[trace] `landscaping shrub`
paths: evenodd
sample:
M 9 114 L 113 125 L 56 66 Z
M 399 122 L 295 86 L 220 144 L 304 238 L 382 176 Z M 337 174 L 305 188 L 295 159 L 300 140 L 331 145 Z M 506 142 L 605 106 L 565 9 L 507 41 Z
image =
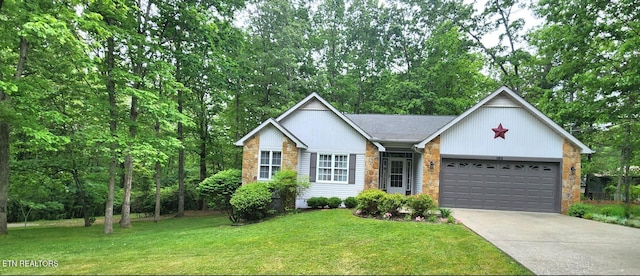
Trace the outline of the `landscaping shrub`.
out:
M 436 206 L 435 205 L 433 199 L 427 194 L 418 194 L 420 195 L 415 195 L 408 197 L 407 202 L 407 206 L 412 209 L 412 214 L 415 218 L 415 216 L 421 216 L 425 217 L 428 216 L 428 211 Z
M 289 170 L 282 170 L 277 172 L 276 172 L 272 178 L 271 185 L 280 196 L 282 204 L 283 209 L 288 209 L 290 210 L 295 209 L 295 205 L 297 196 L 303 194 L 306 189 L 310 187 L 310 183 L 307 181 L 301 181 L 298 179 L 297 172 Z
M 382 213 L 386 214 L 388 213 L 394 216 L 399 216 L 399 209 L 405 205 L 406 199 L 405 195 L 397 194 L 385 194 L 385 195 L 380 202 L 378 206 L 378 210 Z
M 584 214 L 590 213 L 592 209 L 591 206 L 585 204 L 579 203 L 575 203 L 569 207 L 568 212 L 567 214 L 570 216 L 582 218 L 586 215 Z
M 357 202 L 355 197 L 348 197 L 344 200 L 344 204 L 346 208 L 351 209 L 356 207 L 357 206 Z
M 309 207 L 310 208 L 316 208 L 321 209 L 328 205 L 328 199 L 325 197 L 312 197 L 308 199 L 307 200 L 307 204 Z
M 597 213 L 606 216 L 610 216 L 625 217 L 625 207 L 623 206 L 605 206 L 607 207 L 603 207 L 595 213 Z
M 607 185 L 603 190 L 607 196 L 611 199 L 613 199 L 615 194 L 617 190 L 617 187 L 613 185 Z
M 219 172 L 205 179 L 198 185 L 197 190 L 202 197 L 206 199 L 209 207 L 215 210 L 219 210 L 224 211 L 232 222 L 236 222 L 237 218 L 233 211 L 233 207 L 230 203 L 231 197 L 240 186 L 242 181 L 241 179 L 242 175 L 241 170 L 235 169 L 227 169 Z
M 357 208 L 361 214 L 368 215 L 376 215 L 380 214 L 378 206 L 382 200 L 386 195 L 384 191 L 377 189 L 368 189 L 359 193 L 356 197 L 357 204 Z
M 251 221 L 259 220 L 265 217 L 269 214 L 269 207 L 271 203 L 272 193 L 270 184 L 266 183 L 253 183 L 251 184 L 243 185 L 237 189 L 231 198 L 230 202 L 239 218 Z
M 338 197 L 330 197 L 332 198 L 328 198 L 327 203 L 328 208 L 332 209 L 339 208 L 342 203 L 342 199 L 341 199 Z
M 450 218 L 451 216 L 451 211 L 452 213 L 451 209 L 441 208 L 439 210 L 442 218 Z

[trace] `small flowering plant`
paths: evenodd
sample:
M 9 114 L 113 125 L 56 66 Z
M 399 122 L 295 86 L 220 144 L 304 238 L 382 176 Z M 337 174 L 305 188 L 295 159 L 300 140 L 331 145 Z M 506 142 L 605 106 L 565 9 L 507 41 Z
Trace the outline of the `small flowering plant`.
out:
M 388 212 L 384 214 L 383 217 L 384 219 L 389 220 L 392 216 L 392 214 Z
M 415 221 L 418 222 L 424 221 L 424 217 L 418 216 L 416 216 Z

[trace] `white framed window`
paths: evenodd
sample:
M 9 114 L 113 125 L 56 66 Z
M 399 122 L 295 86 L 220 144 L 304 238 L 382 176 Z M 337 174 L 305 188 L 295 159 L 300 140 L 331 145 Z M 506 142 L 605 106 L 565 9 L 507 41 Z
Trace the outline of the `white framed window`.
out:
M 272 176 L 281 169 L 282 155 L 282 151 L 260 151 L 260 157 L 259 164 L 260 162 L 259 171 L 259 179 L 266 180 L 271 179 Z
M 349 156 L 346 154 L 318 154 L 317 171 L 317 181 L 334 182 L 347 183 L 348 181 Z

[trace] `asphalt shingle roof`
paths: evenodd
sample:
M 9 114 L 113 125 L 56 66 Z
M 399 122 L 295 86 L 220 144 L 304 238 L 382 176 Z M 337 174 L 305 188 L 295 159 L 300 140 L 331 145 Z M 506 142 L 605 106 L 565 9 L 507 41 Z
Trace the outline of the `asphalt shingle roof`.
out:
M 394 141 L 419 142 L 431 135 L 456 117 L 457 116 L 409 115 L 368 114 L 346 114 L 344 115 L 361 128 L 376 140 L 383 141 Z

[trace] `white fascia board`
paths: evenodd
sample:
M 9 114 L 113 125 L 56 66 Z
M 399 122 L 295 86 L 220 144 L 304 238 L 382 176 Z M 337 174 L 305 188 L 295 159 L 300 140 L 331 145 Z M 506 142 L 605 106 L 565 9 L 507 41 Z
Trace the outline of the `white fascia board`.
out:
M 259 126 L 254 129 L 250 132 L 241 138 L 241 139 L 234 143 L 234 145 L 239 146 L 243 146 L 244 142 L 252 137 L 268 125 L 272 125 L 275 127 L 283 134 L 295 143 L 297 148 L 307 149 L 307 145 L 305 144 L 283 126 L 276 121 L 272 118 L 269 118 Z
M 299 108 L 310 101 L 311 99 L 315 99 L 319 101 L 335 114 L 369 141 L 372 137 L 362 129 L 354 123 L 329 103 L 316 93 L 314 92 L 299 102 L 291 108 L 275 119 L 279 122 L 281 121 L 292 113 Z

